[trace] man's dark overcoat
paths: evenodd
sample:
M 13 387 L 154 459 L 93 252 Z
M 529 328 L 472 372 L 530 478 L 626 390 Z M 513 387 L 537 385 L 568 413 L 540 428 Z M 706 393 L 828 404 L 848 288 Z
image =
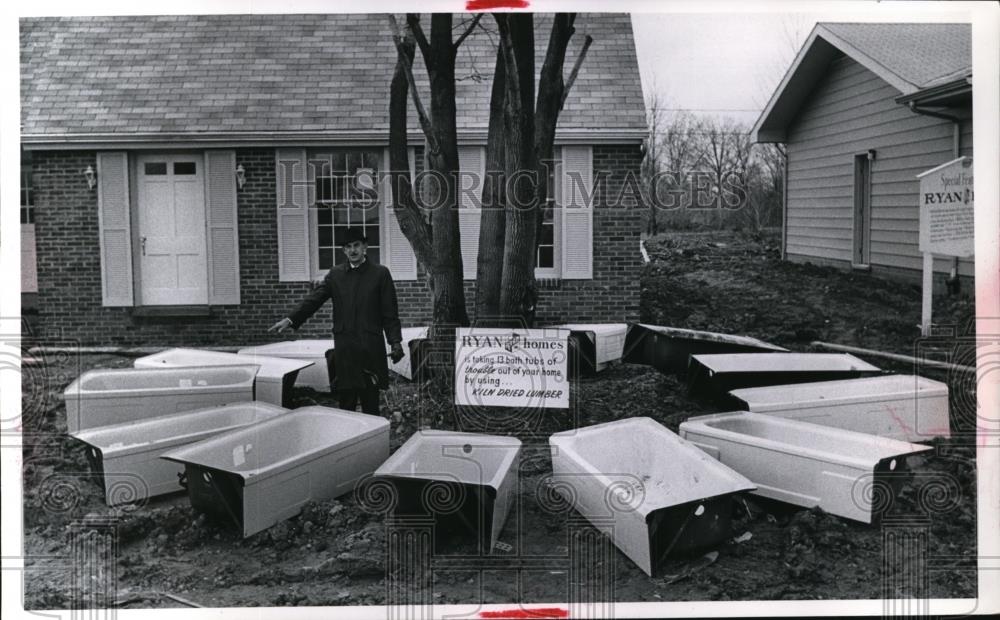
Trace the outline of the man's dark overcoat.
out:
M 316 312 L 328 299 L 332 300 L 333 329 L 336 389 L 364 389 L 374 387 L 385 390 L 388 386 L 388 371 L 385 341 L 394 344 L 402 340 L 395 287 L 389 270 L 384 266 L 366 260 L 354 269 L 346 262 L 331 268 L 323 281 L 288 317 L 296 329 Z

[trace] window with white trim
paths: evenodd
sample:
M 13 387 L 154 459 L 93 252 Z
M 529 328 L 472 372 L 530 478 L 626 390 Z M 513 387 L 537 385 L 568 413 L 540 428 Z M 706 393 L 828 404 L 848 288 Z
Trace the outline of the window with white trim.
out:
M 560 274 L 560 265 L 559 226 L 556 221 L 558 200 L 561 193 L 560 189 L 561 179 L 561 166 L 557 148 L 553 161 L 548 167 L 548 176 L 547 197 L 543 209 L 541 224 L 537 233 L 539 239 L 536 258 L 536 278 L 557 278 Z
M 22 162 L 20 170 L 20 220 L 21 224 L 33 224 L 35 219 L 34 192 L 32 181 L 32 169 L 30 161 Z
M 315 197 L 312 205 L 310 234 L 313 270 L 313 278 L 324 274 L 332 267 L 346 261 L 343 251 L 348 227 L 362 228 L 368 242 L 367 259 L 377 263 L 381 263 L 380 198 L 380 185 L 378 181 L 382 151 L 375 149 L 323 149 L 308 152 L 309 173 L 312 177 Z

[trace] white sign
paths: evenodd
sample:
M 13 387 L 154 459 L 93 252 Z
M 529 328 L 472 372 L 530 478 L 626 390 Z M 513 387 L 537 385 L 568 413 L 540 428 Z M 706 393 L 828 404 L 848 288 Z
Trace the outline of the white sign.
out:
M 526 408 L 569 408 L 569 386 L 567 368 L 570 331 L 561 329 L 459 328 L 456 333 L 455 380 L 455 401 L 457 405 Z
M 957 257 L 970 257 L 974 255 L 974 203 L 972 158 L 962 157 L 920 174 L 920 192 L 919 196 L 920 216 L 919 246 L 920 252 Z

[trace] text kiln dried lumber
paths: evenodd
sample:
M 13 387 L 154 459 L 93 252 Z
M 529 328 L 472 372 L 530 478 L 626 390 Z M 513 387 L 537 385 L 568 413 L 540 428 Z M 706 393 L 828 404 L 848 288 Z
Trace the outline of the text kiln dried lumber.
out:
M 239 350 L 238 354 L 242 355 L 275 357 L 289 359 L 307 361 L 313 364 L 299 372 L 294 386 L 307 387 L 320 392 L 330 392 L 330 370 L 328 366 L 328 359 L 332 357 L 334 352 L 334 341 L 330 339 L 304 339 L 279 342 L 262 345 L 246 347 Z
M 153 496 L 183 490 L 178 478 L 184 469 L 178 464 L 159 458 L 165 451 L 266 420 L 287 412 L 285 408 L 262 402 L 244 402 L 152 418 L 138 422 L 84 430 L 69 434 L 88 445 L 86 455 L 92 471 L 98 475 L 108 505 L 137 502 Z
M 740 388 L 858 378 L 882 373 L 878 368 L 849 354 L 823 353 L 733 353 L 725 354 L 692 355 L 688 371 L 688 388 L 692 394 L 720 396 L 731 390 Z
M 259 366 L 254 383 L 254 399 L 281 406 L 290 405 L 291 390 L 301 370 L 314 364 L 310 361 L 255 355 L 241 355 L 231 353 L 184 348 L 172 348 L 155 354 L 135 359 L 134 368 L 167 368 L 174 367 L 252 364 Z
M 627 327 L 626 323 L 610 323 L 606 324 L 565 324 L 550 326 L 555 329 L 564 329 L 570 331 L 571 350 L 575 348 L 581 374 L 588 375 L 601 371 L 611 362 L 621 360 L 623 352 Z M 569 362 L 573 365 L 575 358 L 571 355 Z
M 683 552 L 721 542 L 731 536 L 732 495 L 755 489 L 752 482 L 696 448 L 650 418 L 640 417 L 606 423 L 554 434 L 549 439 L 553 466 L 552 487 L 599 530 L 609 533 L 613 543 L 650 576 L 662 558 L 671 553 Z
M 763 414 L 744 412 L 733 412 L 691 418 L 680 425 L 680 435 L 748 478 L 758 487 L 754 494 L 809 508 L 817 506 L 832 514 L 871 524 L 892 500 L 901 481 L 899 474 L 905 470 L 907 456 L 932 449 L 916 444 Z
M 417 432 L 375 471 L 376 478 L 392 485 L 394 501 L 393 512 L 399 516 L 409 517 L 416 516 L 433 518 L 439 539 L 444 539 L 445 533 L 456 528 L 472 532 L 485 549 L 491 550 L 497 541 L 508 514 L 517 481 L 517 459 L 522 443 L 516 438 L 473 433 L 426 430 Z
M 134 422 L 158 416 L 226 404 L 253 400 L 253 383 L 258 367 L 253 365 L 156 369 L 100 369 L 87 371 L 68 386 L 64 392 L 68 433 L 96 427 Z
M 359 479 L 371 473 L 389 456 L 389 422 L 380 417 L 317 406 L 297 409 L 279 417 L 166 453 L 161 457 L 184 464 L 190 501 L 194 508 L 231 522 L 247 537 L 299 513 L 307 501 L 329 499 L 352 491 Z
M 690 356 L 696 354 L 770 352 L 785 352 L 784 348 L 750 337 L 664 326 L 657 326 L 637 323 L 629 325 L 624 344 L 623 362 L 641 364 L 652 366 L 664 374 L 682 374 L 687 371 Z
M 927 441 L 938 436 L 950 437 L 949 420 L 949 392 L 946 384 L 919 376 L 887 375 L 885 376 L 739 389 L 729 392 L 738 409 L 760 413 L 913 442 Z

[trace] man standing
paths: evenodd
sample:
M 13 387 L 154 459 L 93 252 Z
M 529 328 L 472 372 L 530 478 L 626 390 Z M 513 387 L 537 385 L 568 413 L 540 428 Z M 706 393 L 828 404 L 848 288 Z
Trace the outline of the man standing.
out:
M 341 408 L 354 411 L 360 398 L 363 413 L 379 414 L 379 390 L 388 388 L 388 371 L 383 336 L 391 346 L 391 356 L 394 363 L 403 357 L 401 327 L 399 320 L 395 287 L 388 268 L 366 260 L 367 240 L 361 228 L 347 228 L 344 250 L 348 262 L 332 267 L 321 283 L 287 316 L 267 330 L 280 332 L 289 327 L 297 329 L 317 311 L 328 299 L 332 299 L 334 350 L 335 366 L 333 372 L 337 397 Z

